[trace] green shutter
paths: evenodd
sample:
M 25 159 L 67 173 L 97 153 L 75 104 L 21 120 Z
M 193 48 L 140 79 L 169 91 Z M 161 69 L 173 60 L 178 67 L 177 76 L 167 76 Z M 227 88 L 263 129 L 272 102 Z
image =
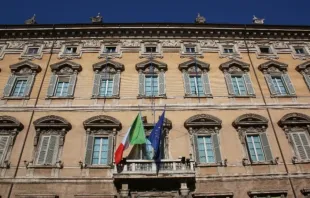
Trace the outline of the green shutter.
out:
M 228 93 L 230 95 L 235 95 L 232 82 L 231 75 L 232 74 L 226 73 L 224 74 L 227 87 Z
M 188 73 L 184 71 L 182 75 L 183 75 L 183 79 L 184 87 L 185 96 L 191 95 L 190 80 L 189 75 Z
M 196 163 L 200 163 L 199 151 L 198 146 L 198 136 L 197 135 L 193 135 L 192 139 L 193 138 L 194 153 L 195 152 L 194 156 L 195 156 Z
M 309 90 L 310 90 L 310 78 L 308 74 L 302 73 L 304 74 L 302 74 L 305 81 L 307 85 Z
M 99 96 L 99 90 L 100 86 L 101 76 L 100 74 L 95 73 L 94 78 L 93 87 L 92 96 L 94 97 Z
M 273 159 L 271 149 L 268 141 L 267 134 L 265 133 L 261 133 L 260 136 L 263 149 L 265 157 L 265 161 L 269 162 L 272 161 L 273 161 Z
M 206 96 L 210 96 L 212 95 L 211 90 L 210 83 L 208 75 L 208 73 L 203 73 L 202 75 L 202 79 L 204 90 L 204 92 Z
M 33 74 L 31 75 L 29 75 L 27 79 L 27 83 L 24 91 L 24 96 L 28 97 L 29 95 L 30 97 L 31 90 L 34 83 L 35 75 Z
M 113 96 L 117 96 L 117 97 L 119 96 L 120 88 L 120 72 L 118 72 L 114 75 L 113 80 Z
M 265 78 L 269 88 L 271 96 L 272 95 L 276 95 L 277 93 L 272 81 L 271 75 L 269 74 L 265 74 Z
M 286 73 L 287 74 L 282 74 L 282 79 L 283 79 L 285 83 L 287 88 L 290 95 L 295 95 L 296 93 L 293 85 L 288 74 Z
M 94 136 L 90 135 L 88 135 L 87 140 L 86 150 L 85 159 L 85 164 L 91 165 L 92 163 L 92 158 L 94 143 Z
M 3 163 L 3 162 L 5 159 L 6 154 L 8 145 L 9 143 L 9 138 L 10 140 L 9 136 L 0 136 L 0 164 Z
M 302 144 L 302 142 L 300 138 L 299 133 L 293 133 L 292 132 L 291 137 L 293 141 L 293 144 L 296 152 L 300 159 L 303 160 L 307 159 L 307 157 L 306 153 Z
M 166 95 L 165 84 L 165 74 L 163 71 L 159 73 L 158 76 L 159 80 L 158 78 L 159 82 L 158 80 L 159 86 L 159 96 L 164 96 Z
M 9 97 L 12 91 L 12 89 L 14 85 L 16 78 L 16 76 L 14 75 L 10 75 L 9 79 L 8 80 L 6 85 L 5 86 L 3 95 L 6 97 Z
M 52 135 L 51 134 L 50 139 L 48 146 L 45 162 L 44 164 L 53 165 L 56 163 L 57 156 L 58 152 L 58 136 Z
M 139 96 L 145 96 L 145 75 L 143 73 L 139 73 Z
M 247 73 L 243 75 L 244 80 L 246 85 L 247 90 L 247 94 L 250 95 L 255 95 L 255 93 L 254 88 L 253 88 L 251 79 L 249 74 Z
M 216 164 L 217 163 L 221 163 L 222 161 L 220 149 L 219 139 L 218 134 L 212 134 L 212 139 L 214 151 Z
M 113 145 L 113 136 L 109 136 L 108 139 L 108 160 L 107 158 L 108 165 L 112 165 L 113 161 L 113 150 L 114 152 Z
M 52 76 L 51 76 L 47 92 L 47 97 L 51 97 L 54 96 L 55 89 L 58 77 L 58 75 L 52 74 Z
M 77 78 L 77 74 L 74 74 L 70 75 L 70 76 L 68 88 L 68 94 L 67 94 L 69 97 L 73 97 L 74 96 L 74 92 Z
M 50 136 L 41 136 L 41 141 L 38 154 L 37 164 L 41 164 L 41 165 L 45 163 L 45 160 L 48 147 L 49 143 Z

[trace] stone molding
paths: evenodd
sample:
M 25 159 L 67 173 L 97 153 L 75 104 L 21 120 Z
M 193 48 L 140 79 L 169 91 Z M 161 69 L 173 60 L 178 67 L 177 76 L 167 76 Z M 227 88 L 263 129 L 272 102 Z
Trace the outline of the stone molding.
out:
M 116 130 L 118 131 L 122 129 L 122 125 L 120 121 L 115 118 L 111 117 L 112 116 L 102 115 L 97 115 L 99 116 L 94 116 L 84 121 L 83 124 L 85 129 L 95 129 L 112 130 Z
M 291 43 L 291 45 L 289 45 L 289 49 L 290 49 L 292 53 L 291 53 L 293 58 L 296 59 L 305 60 L 310 58 L 310 52 L 308 46 L 303 43 L 302 44 L 298 43 Z M 295 47 L 298 47 L 303 49 L 304 50 L 304 54 L 297 54 L 295 50 Z
M 214 116 L 207 114 L 197 114 L 199 115 L 195 115 L 187 119 L 184 124 L 185 128 L 189 129 L 193 128 L 191 129 L 203 128 L 201 129 L 208 128 L 215 128 L 217 132 L 221 127 L 222 121 L 218 118 Z M 199 130 L 197 131 L 192 131 L 195 132 L 199 132 Z M 191 130 L 188 131 L 191 133 Z
M 33 42 L 25 45 L 23 50 L 19 58 L 20 59 L 26 59 L 30 60 L 35 59 L 42 59 L 43 55 L 44 43 L 40 42 Z M 37 54 L 27 54 L 28 49 L 32 47 L 37 47 L 38 49 L 38 50 Z
M 35 74 L 41 71 L 41 67 L 38 65 L 31 62 L 27 60 L 11 65 L 10 66 L 11 71 L 13 74 L 20 75 L 24 75 Z
M 83 43 L 80 41 L 66 41 L 62 43 L 59 55 L 58 56 L 59 59 L 70 59 L 68 60 L 76 59 L 80 59 L 82 55 L 82 47 Z M 70 54 L 65 53 L 66 47 L 76 47 L 77 49 L 75 53 L 68 53 Z
M 58 62 L 51 65 L 50 65 L 52 72 L 55 72 L 56 74 L 65 75 L 72 75 L 72 74 L 80 72 L 82 69 L 81 65 L 77 63 L 67 60 L 63 60 L 65 61 Z
M 260 115 L 256 114 L 255 114 L 249 113 L 251 114 L 244 114 L 240 116 L 233 122 L 233 126 L 236 128 L 243 127 L 256 127 L 254 126 L 263 127 L 267 127 L 268 125 L 268 119 Z
M 247 63 L 246 63 L 238 60 L 232 59 L 234 60 L 231 60 L 221 64 L 219 68 L 224 72 L 227 72 L 232 74 L 236 73 L 240 73 L 241 71 L 241 73 L 248 72 L 250 68 L 250 65 Z
M 280 58 L 278 57 L 276 49 L 274 48 L 272 44 L 266 43 L 262 44 L 258 44 L 255 46 L 256 50 L 256 55 L 257 59 L 266 59 L 268 60 L 276 59 Z M 263 53 L 260 51 L 260 47 L 268 47 L 270 51 L 270 53 Z
M 183 58 L 187 58 L 185 57 L 192 58 L 202 58 L 204 57 L 203 54 L 202 50 L 200 46 L 200 43 L 196 41 L 186 40 L 184 40 L 182 41 L 181 42 L 180 57 Z M 193 53 L 186 52 L 186 47 L 193 47 L 195 48 L 195 52 Z
M 141 43 L 139 55 L 140 58 L 163 58 L 163 54 L 161 42 L 158 40 L 143 40 L 139 43 Z M 150 53 L 145 51 L 145 47 L 156 47 L 156 52 L 154 52 Z
M 98 71 L 98 72 L 103 70 L 104 68 L 108 68 L 108 66 L 113 68 L 114 72 L 119 71 L 124 71 L 124 69 L 125 69 L 123 64 L 115 61 L 113 61 L 109 59 L 105 60 L 104 60 L 97 63 L 93 64 L 93 66 L 92 66 L 94 71 Z M 111 72 L 110 69 L 109 71 Z
M 181 63 L 180 63 L 178 67 L 180 71 L 187 70 L 194 65 L 198 65 L 197 66 L 201 71 L 205 71 L 208 72 L 210 68 L 210 64 L 208 63 L 203 62 L 198 60 L 192 59 L 189 60 L 185 62 Z
M 98 58 L 100 59 L 101 58 L 111 59 L 114 58 L 121 58 L 122 56 L 122 52 L 121 48 L 120 43 L 119 41 L 102 41 L 101 47 Z M 105 48 L 107 47 L 114 47 L 116 48 L 116 52 L 105 52 Z
M 291 113 L 287 114 L 281 118 L 279 122 L 278 121 L 279 126 L 283 128 L 284 127 L 296 125 L 303 125 L 305 126 L 310 125 L 310 117 L 307 115 L 300 113 L 298 113 L 294 112 L 296 113 Z
M 256 198 L 254 197 L 261 195 L 259 196 L 266 195 L 264 196 L 269 195 L 277 195 L 282 197 L 280 198 L 285 198 L 287 194 L 287 190 L 271 189 L 273 190 L 256 190 L 248 191 L 248 195 L 252 198 Z
M 238 43 L 237 45 L 235 41 L 227 41 L 223 43 L 218 43 L 219 51 L 219 57 L 222 58 L 236 59 L 240 59 L 242 58 L 239 50 Z M 228 47 L 233 49 L 233 53 L 225 53 L 224 50 L 225 47 Z
M 70 130 L 71 128 L 71 124 L 65 119 L 61 117 L 54 115 L 48 115 L 50 116 L 45 116 L 38 119 L 33 122 L 34 125 L 36 130 L 39 129 L 45 128 L 52 129 L 61 129 Z
M 259 65 L 258 68 L 258 69 L 264 73 L 277 73 L 282 72 L 280 73 L 285 73 L 287 70 L 288 65 L 284 63 L 273 60 L 269 60 L 271 61 L 268 61 Z
M 142 62 L 136 64 L 136 70 L 139 71 L 145 71 L 149 66 L 151 64 L 160 71 L 167 71 L 168 69 L 167 64 L 164 63 L 156 60 L 146 60 Z
M 298 65 L 296 68 L 297 71 L 301 73 L 304 73 L 310 75 L 310 61 L 307 61 L 303 63 Z

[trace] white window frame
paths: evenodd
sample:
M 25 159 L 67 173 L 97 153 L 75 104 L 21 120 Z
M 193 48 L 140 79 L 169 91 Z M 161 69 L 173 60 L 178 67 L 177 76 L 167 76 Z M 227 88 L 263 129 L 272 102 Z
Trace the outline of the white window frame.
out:
M 69 86 L 70 80 L 70 76 L 58 76 L 54 92 L 53 96 L 54 95 L 56 97 L 66 97 L 69 95 L 67 94 L 68 95 L 63 95 L 63 91 L 64 85 L 65 83 L 62 84 L 61 93 L 62 94 L 58 96 L 56 95 L 57 93 L 58 83 L 61 82 L 65 82 L 63 81 L 59 81 L 64 78 L 68 78 L 68 82 L 66 83 L 68 83 L 67 92 L 68 93 Z
M 23 51 L 20 56 L 19 59 L 42 59 L 43 55 L 44 44 L 40 44 L 34 43 L 33 44 L 29 44 L 24 47 Z M 38 50 L 36 54 L 29 54 L 28 51 L 30 48 L 38 48 Z
M 246 93 L 245 94 L 241 94 L 241 93 L 238 80 L 236 81 L 238 90 L 238 93 L 237 94 L 235 93 L 236 96 L 245 96 L 249 95 L 248 92 L 248 90 L 244 79 L 243 75 L 237 75 L 231 74 L 231 79 L 235 78 L 234 77 L 238 78 L 238 77 L 242 78 L 242 82 L 243 81 Z M 232 79 L 232 83 L 234 87 L 234 82 Z
M 112 146 L 110 145 L 109 144 L 109 137 L 107 136 L 94 136 L 94 143 L 92 151 L 93 151 L 92 156 L 92 160 L 91 158 L 92 164 L 90 164 L 95 166 L 98 165 L 108 165 L 109 150 L 108 148 L 107 155 L 107 162 L 106 164 L 102 164 L 100 163 L 101 161 L 101 154 L 103 143 L 103 139 L 107 139 L 108 143 L 108 147 Z M 93 161 L 94 152 L 95 152 L 94 150 L 96 138 L 97 139 L 100 138 L 100 147 L 98 161 L 99 163 L 98 164 L 94 164 Z
M 162 46 L 161 42 L 155 41 L 146 41 L 144 42 L 145 41 L 141 42 L 139 57 L 142 58 L 148 58 L 152 56 L 154 58 L 163 58 Z M 156 51 L 151 53 L 150 52 L 146 52 L 146 47 L 156 47 Z
M 241 58 L 241 55 L 238 48 L 238 45 L 236 44 L 226 43 L 222 43 L 224 44 L 218 44 L 219 46 L 219 57 L 222 58 Z M 225 48 L 230 48 L 234 51 L 231 53 L 225 53 L 224 49 L 227 49 Z
M 144 84 L 145 88 L 144 86 L 145 92 L 145 96 L 148 97 L 154 97 L 159 96 L 159 79 L 158 74 L 145 74 Z M 156 96 L 155 94 L 153 95 L 147 95 L 146 92 L 146 81 L 147 77 L 151 77 L 152 78 L 156 77 L 157 79 L 157 91 L 158 89 Z M 153 83 L 152 84 L 152 90 L 153 88 Z M 151 81 L 153 82 L 153 80 Z M 153 90 L 152 91 L 153 93 Z
M 82 43 L 78 41 L 79 42 L 69 42 L 63 43 L 58 56 L 59 59 L 64 59 L 62 58 L 69 59 L 80 59 L 82 55 Z M 76 46 L 76 52 L 74 53 L 67 53 L 67 48 L 75 48 Z
M 99 92 L 99 96 L 102 97 L 112 97 L 113 95 L 113 91 L 114 81 L 114 77 L 111 81 L 111 79 L 105 79 L 101 78 L 100 83 Z M 106 83 L 105 90 L 105 91 L 104 95 L 101 95 L 100 88 L 101 90 L 102 81 L 105 80 L 108 82 L 112 82 L 112 95 L 110 96 L 107 95 L 108 89 L 108 85 L 110 84 Z
M 294 44 L 289 46 L 291 50 L 292 57 L 295 59 L 305 60 L 310 58 L 310 52 L 309 48 L 305 45 L 298 44 Z M 296 48 L 301 48 L 305 51 L 303 52 L 305 53 L 301 54 L 296 53 Z
M 255 155 L 256 159 L 257 160 L 253 162 L 263 162 L 267 161 L 264 159 L 266 159 L 265 154 L 264 152 L 262 143 L 261 138 L 259 134 L 247 134 L 246 137 L 246 139 L 249 135 L 251 138 L 251 142 L 253 145 Z M 263 155 L 264 160 L 262 161 L 260 161 L 257 153 L 257 149 L 255 145 L 254 138 L 254 136 L 257 136 L 259 138 L 260 142 L 260 144 Z M 252 160 L 251 157 L 250 148 L 249 150 L 249 145 L 247 145 L 248 152 L 250 156 L 249 157 L 250 160 Z
M 256 50 L 256 55 L 257 59 L 277 59 L 279 58 L 276 50 L 273 45 L 267 44 L 260 44 L 255 46 Z M 262 53 L 260 49 L 262 48 L 269 48 L 269 53 Z
M 205 94 L 204 87 L 203 89 L 202 75 L 200 74 L 199 76 L 193 75 L 189 75 L 190 83 L 190 90 L 192 86 L 191 85 L 191 78 L 194 77 L 195 81 L 195 94 L 192 93 L 192 89 L 191 92 L 192 95 L 200 96 L 200 94 L 198 88 L 198 84 L 197 77 L 201 77 L 200 78 L 202 84 L 201 85 L 203 94 L 202 92 L 201 96 L 204 96 Z
M 214 147 L 212 139 L 212 136 L 210 135 L 203 135 L 205 136 L 201 135 L 198 135 L 197 138 L 199 139 L 200 136 L 201 138 L 202 136 L 204 145 L 205 159 L 206 163 L 210 164 L 211 163 L 216 163 L 215 154 Z M 214 161 L 213 162 L 209 162 L 208 158 L 207 149 L 206 141 L 206 137 L 209 137 L 211 141 L 212 147 L 213 157 Z M 198 154 L 199 156 L 199 153 Z M 199 157 L 200 159 L 200 156 Z
M 181 58 L 189 57 L 190 58 L 203 58 L 203 53 L 201 49 L 200 43 L 196 42 L 184 41 L 183 43 L 182 41 L 180 53 Z M 193 52 L 187 52 L 186 49 L 188 48 L 194 48 L 195 51 Z
M 16 77 L 16 80 L 15 78 L 13 89 L 11 91 L 10 96 L 13 97 L 23 97 L 25 93 L 24 92 L 22 96 L 16 96 L 13 95 L 15 91 L 16 86 L 18 81 L 25 81 L 26 87 L 27 85 L 27 81 L 28 81 L 27 77 Z M 20 88 L 18 92 L 19 94 L 18 95 L 20 94 Z M 25 89 L 24 90 L 25 92 Z
M 103 43 L 101 46 L 101 50 L 100 50 L 98 58 L 121 58 L 122 56 L 122 51 L 119 43 L 112 43 L 108 42 L 110 43 Z M 108 47 L 115 47 L 116 49 L 116 51 L 114 52 L 107 52 L 106 49 Z
M 283 79 L 282 76 L 276 75 L 271 75 L 272 82 L 274 87 L 276 88 L 274 89 L 278 89 L 280 91 L 279 95 L 277 92 L 277 95 L 282 96 L 289 95 L 289 92 L 286 86 L 286 84 Z M 279 87 L 278 81 L 276 81 L 276 86 L 274 83 L 274 78 L 280 78 L 284 87 L 286 91 L 285 94 L 281 93 L 281 91 Z

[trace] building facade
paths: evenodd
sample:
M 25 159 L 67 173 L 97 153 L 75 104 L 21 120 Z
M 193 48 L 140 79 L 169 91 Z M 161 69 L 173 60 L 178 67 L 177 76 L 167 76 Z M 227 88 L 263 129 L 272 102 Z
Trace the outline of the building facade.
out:
M 239 25 L 211 24 L 198 23 L 194 24 L 109 24 L 99 22 L 91 24 L 44 25 L 33 24 L 0 26 L 0 92 L 2 96 L 0 102 L 0 197 L 40 198 L 165 197 L 185 197 L 240 198 L 281 197 L 295 198 L 310 197 L 310 28 L 303 26 Z M 147 136 L 165 108 L 166 114 L 161 141 L 162 158 L 158 172 L 148 144 L 128 148 L 120 166 L 114 166 L 114 153 L 137 114 L 141 113 Z

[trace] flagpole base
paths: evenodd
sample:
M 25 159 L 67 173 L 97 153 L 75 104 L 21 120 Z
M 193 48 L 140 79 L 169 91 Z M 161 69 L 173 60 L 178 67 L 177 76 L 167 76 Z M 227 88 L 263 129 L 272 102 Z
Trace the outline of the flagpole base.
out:
M 121 198 L 125 198 L 126 197 L 127 198 L 129 195 L 129 191 L 128 184 L 122 184 L 122 187 L 120 191 L 120 196 Z

